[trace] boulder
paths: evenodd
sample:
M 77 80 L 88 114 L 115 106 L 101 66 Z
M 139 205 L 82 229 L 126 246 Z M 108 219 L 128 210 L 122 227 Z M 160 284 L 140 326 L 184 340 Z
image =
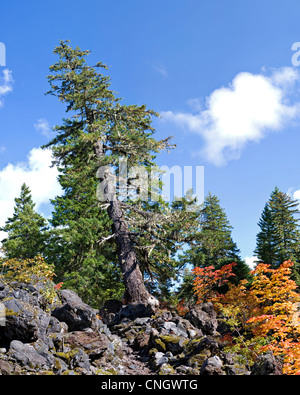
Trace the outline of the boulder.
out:
M 115 319 L 114 324 L 115 324 L 121 321 L 125 318 L 130 320 L 134 320 L 137 318 L 151 317 L 153 313 L 153 312 L 150 306 L 142 303 L 133 303 L 131 304 L 125 305 L 123 306 L 115 317 Z
M 226 375 L 222 368 L 223 368 L 223 364 L 221 359 L 216 355 L 215 356 L 208 358 L 203 364 L 200 371 L 200 375 Z
M 279 359 L 275 357 L 271 351 L 269 351 L 264 354 L 260 355 L 257 360 L 254 364 L 251 369 L 251 375 L 282 375 L 282 363 Z
M 0 327 L 0 343 L 6 344 L 13 340 L 19 340 L 25 343 L 35 341 L 40 338 L 46 340 L 47 336 L 47 328 L 50 322 L 50 316 L 36 305 L 34 305 L 12 296 L 5 298 L 2 302 L 6 309 L 5 326 Z
M 115 321 L 114 320 L 114 319 L 117 313 L 121 310 L 122 306 L 123 306 L 121 301 L 114 299 L 110 299 L 105 302 L 103 306 L 99 311 L 99 313 L 103 322 L 108 325 Z
M 201 330 L 203 334 L 208 335 L 215 335 L 218 327 L 217 315 L 215 311 L 211 302 L 205 303 L 194 306 L 186 315 L 185 318 L 191 322 L 195 327 Z
M 68 325 L 69 331 L 81 331 L 87 328 L 97 329 L 98 323 L 97 311 L 86 304 L 82 300 L 74 291 L 68 290 L 61 290 L 60 294 L 62 302 L 62 305 L 55 308 L 52 312 L 52 316 L 58 319 L 59 321 L 64 322 Z
M 153 361 L 152 361 L 154 368 L 157 368 L 166 363 L 168 363 L 168 357 L 162 352 L 156 352 L 154 355 Z
M 184 318 L 180 316 L 173 310 L 162 309 L 154 312 L 147 305 L 139 303 L 122 306 L 116 301 L 107 302 L 104 306 L 108 314 L 106 324 L 99 318 L 96 310 L 85 304 L 77 294 L 70 290 L 57 291 L 58 295 L 55 306 L 49 304 L 41 295 L 42 283 L 38 287 L 28 284 L 6 283 L 0 279 L 0 302 L 4 304 L 6 313 L 5 326 L 0 326 L 0 375 L 31 374 L 69 375 L 140 374 L 179 375 L 183 374 L 208 375 L 250 375 L 250 369 L 246 362 L 241 362 L 241 356 L 225 352 L 224 345 L 217 330 L 218 324 L 216 314 L 211 303 L 194 306 Z M 281 364 L 270 352 L 259 358 L 252 368 L 251 375 L 270 375 L 281 374 Z
M 109 345 L 109 340 L 107 336 L 103 334 L 97 332 L 89 331 L 76 331 L 68 333 L 63 336 L 64 345 L 69 345 L 73 348 L 76 347 L 80 348 L 89 356 L 93 358 L 102 356 L 107 349 Z
M 50 360 L 36 351 L 33 345 L 29 344 L 24 344 L 20 341 L 16 340 L 13 340 L 10 345 L 8 354 L 21 364 L 24 366 L 28 366 L 31 368 L 39 368 L 48 369 L 51 365 Z M 53 359 L 54 361 L 54 356 Z
M 202 331 L 197 329 L 193 325 L 190 321 L 179 316 L 175 313 L 167 310 L 161 310 L 156 313 L 151 320 L 151 325 L 158 330 L 159 333 L 164 335 L 171 334 L 176 336 L 180 336 L 186 338 L 190 338 L 194 337 L 198 335 L 202 336 L 203 335 Z

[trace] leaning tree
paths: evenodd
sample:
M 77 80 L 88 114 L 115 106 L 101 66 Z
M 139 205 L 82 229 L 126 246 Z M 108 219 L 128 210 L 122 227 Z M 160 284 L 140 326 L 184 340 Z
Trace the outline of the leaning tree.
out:
M 153 136 L 152 118 L 159 115 L 152 110 L 147 109 L 145 105 L 124 105 L 110 88 L 110 78 L 102 73 L 107 70 L 107 66 L 100 62 L 92 66 L 87 65 L 86 58 L 90 52 L 71 47 L 68 41 L 61 41 L 54 51 L 59 57 L 59 61 L 50 67 L 51 74 L 48 78 L 51 88 L 48 93 L 58 97 L 61 102 L 66 103 L 66 111 L 69 115 L 61 125 L 55 127 L 56 135 L 45 147 L 52 147 L 54 162 L 64 174 L 65 190 L 81 183 L 89 177 L 98 181 L 98 187 L 94 198 L 98 200 L 99 210 L 106 210 L 112 224 L 111 233 L 100 238 L 98 242 L 101 245 L 114 239 L 116 243 L 119 266 L 121 270 L 125 287 L 124 299 L 127 303 L 140 302 L 154 306 L 158 306 L 158 301 L 150 294 L 145 285 L 142 267 L 151 273 L 150 263 L 167 273 L 168 262 L 175 262 L 169 259 L 171 254 L 191 235 L 191 224 L 195 217 L 194 211 L 189 209 L 193 203 L 193 199 L 184 200 L 183 204 L 170 205 L 164 202 L 159 192 L 160 182 L 154 177 L 149 181 L 149 174 L 160 172 L 154 162 L 156 154 L 162 150 L 174 148 L 169 139 L 156 140 Z M 129 172 L 125 169 L 136 169 Z M 84 199 L 84 195 L 77 198 Z

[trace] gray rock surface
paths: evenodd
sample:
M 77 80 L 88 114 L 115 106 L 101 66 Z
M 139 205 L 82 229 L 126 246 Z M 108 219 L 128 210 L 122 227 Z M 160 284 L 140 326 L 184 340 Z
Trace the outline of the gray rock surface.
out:
M 98 311 L 85 304 L 77 294 L 70 290 L 57 291 L 57 299 L 51 305 L 41 297 L 42 284 L 36 285 L 29 284 L 5 283 L 0 277 L 0 302 L 6 307 L 6 326 L 0 326 L 0 375 L 105 375 L 109 374 L 136 375 L 246 375 L 268 375 L 281 374 L 281 366 L 278 360 L 270 353 L 260 357 L 251 369 L 234 354 L 224 352 L 218 329 L 218 320 L 212 304 L 195 305 L 184 318 L 167 309 L 159 310 L 154 314 L 141 304 L 122 306 L 118 301 L 112 301 L 99 311 L 104 314 L 104 321 L 99 318 Z

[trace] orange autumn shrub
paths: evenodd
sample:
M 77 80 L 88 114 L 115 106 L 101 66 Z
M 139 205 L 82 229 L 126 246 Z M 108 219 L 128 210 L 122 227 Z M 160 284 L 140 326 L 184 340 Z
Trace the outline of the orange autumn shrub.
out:
M 212 301 L 219 297 L 217 290 L 218 288 L 227 283 L 230 277 L 235 275 L 232 271 L 233 266 L 237 264 L 235 263 L 225 265 L 217 270 L 212 266 L 205 267 L 201 268 L 196 266 L 192 271 L 195 276 L 193 289 L 195 294 L 197 298 L 197 303 L 201 303 L 205 302 Z
M 226 322 L 231 328 L 231 333 L 226 334 L 222 340 L 227 345 L 227 349 L 238 353 L 253 362 L 258 355 L 269 350 L 283 359 L 283 373 L 290 375 L 300 375 L 300 327 L 299 310 L 300 296 L 296 291 L 298 286 L 291 278 L 291 269 L 294 263 L 286 261 L 276 269 L 272 269 L 269 265 L 259 264 L 252 273 L 253 277 L 251 284 L 244 280 L 237 285 L 229 284 L 229 291 L 224 295 L 218 295 L 213 290 L 213 280 L 215 276 L 219 280 L 220 273 L 213 273 L 212 269 L 196 271 L 197 275 L 194 286 L 198 301 L 211 300 L 216 308 L 222 313 Z M 227 281 L 229 272 L 225 270 L 223 280 Z

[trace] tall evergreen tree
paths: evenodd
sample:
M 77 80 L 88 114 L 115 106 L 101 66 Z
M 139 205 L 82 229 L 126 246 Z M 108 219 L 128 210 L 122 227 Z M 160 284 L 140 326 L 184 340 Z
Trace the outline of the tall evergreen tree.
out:
M 32 200 L 30 188 L 24 183 L 21 188 L 21 192 L 20 197 L 16 198 L 13 216 L 7 220 L 4 227 L 0 228 L 0 230 L 7 233 L 7 238 L 2 240 L 2 245 L 8 258 L 33 258 L 45 251 L 45 245 L 47 237 L 47 224 L 45 219 L 35 211 L 35 205 Z
M 279 238 L 275 228 L 275 225 L 272 216 L 271 208 L 268 202 L 264 208 L 260 219 L 258 223 L 260 230 L 256 237 L 256 248 L 254 252 L 258 258 L 258 261 L 263 263 L 268 264 L 275 266 L 274 264 L 277 260 L 277 246 L 279 243 Z
M 209 193 L 204 202 L 204 206 L 202 211 L 201 226 L 200 242 L 198 246 L 196 246 L 197 255 L 201 266 L 205 266 L 214 265 L 218 267 L 221 266 L 229 260 L 231 261 L 238 258 L 238 254 L 239 252 L 235 243 L 233 242 L 231 234 L 232 228 L 230 225 L 224 210 L 220 205 L 220 201 L 216 196 Z
M 230 280 L 235 282 L 248 277 L 250 272 L 249 268 L 241 258 L 239 250 L 231 235 L 232 229 L 224 209 L 221 207 L 220 202 L 217 196 L 208 193 L 200 210 L 200 220 L 198 230 L 195 234 L 188 248 L 180 258 L 182 263 L 192 265 L 192 267 L 202 267 L 213 266 L 218 269 L 227 264 L 235 262 L 236 264 L 233 268 L 233 273 L 236 275 Z M 192 294 L 192 285 L 193 277 L 191 274 L 187 274 L 184 281 L 183 287 L 183 293 Z
M 298 225 L 299 220 L 295 215 L 299 215 L 298 202 L 294 200 L 287 194 L 275 187 L 274 191 L 271 193 L 270 198 L 264 209 L 259 223 L 260 231 L 257 235 L 257 240 L 255 252 L 260 262 L 270 264 L 272 268 L 276 268 L 286 260 L 292 260 L 295 265 L 294 274 L 298 271 L 297 267 L 300 260 L 299 250 L 300 236 Z
M 195 266 L 199 266 L 203 267 L 212 265 L 218 268 L 228 263 L 235 261 L 241 261 L 240 256 L 240 252 L 232 238 L 232 228 L 228 220 L 224 209 L 220 206 L 220 202 L 217 196 L 208 193 L 205 199 L 201 212 L 199 228 L 199 232 L 191 247 L 187 252 L 189 262 Z
M 98 62 L 94 67 L 88 66 L 85 59 L 90 51 L 82 51 L 78 48 L 73 49 L 67 42 L 62 41 L 54 51 L 61 59 L 50 68 L 52 74 L 48 77 L 51 87 L 50 94 L 57 96 L 59 100 L 67 104 L 67 111 L 71 116 L 60 126 L 56 126 L 57 136 L 47 145 L 52 147 L 55 161 L 64 175 L 65 192 L 74 191 L 77 186 L 84 184 L 88 178 L 99 182 L 98 195 L 102 196 L 97 210 L 104 210 L 112 224 L 110 234 L 103 233 L 98 242 L 101 246 L 108 242 L 114 241 L 125 288 L 125 298 L 127 302 L 140 302 L 157 304 L 156 300 L 151 296 L 144 283 L 143 268 L 147 270 L 154 256 L 158 258 L 159 247 L 168 240 L 174 244 L 179 241 L 179 230 L 172 224 L 182 212 L 181 221 L 188 219 L 188 214 L 177 208 L 172 209 L 160 199 L 152 202 L 149 196 L 150 187 L 146 187 L 147 199 L 120 198 L 120 189 L 130 190 L 136 179 L 134 177 L 126 184 L 119 185 L 114 183 L 115 175 L 121 173 L 120 159 L 124 159 L 130 169 L 139 166 L 149 172 L 155 165 L 154 161 L 156 153 L 163 149 L 172 148 L 168 139 L 158 141 L 152 137 L 155 131 L 151 125 L 152 118 L 158 114 L 144 106 L 121 105 L 120 101 L 110 89 L 109 78 L 100 72 L 108 68 L 103 64 Z M 156 258 L 156 269 L 164 270 L 165 262 Z M 78 187 L 77 203 L 85 198 Z M 99 237 L 101 231 L 97 229 Z M 71 205 L 68 211 L 72 211 Z

